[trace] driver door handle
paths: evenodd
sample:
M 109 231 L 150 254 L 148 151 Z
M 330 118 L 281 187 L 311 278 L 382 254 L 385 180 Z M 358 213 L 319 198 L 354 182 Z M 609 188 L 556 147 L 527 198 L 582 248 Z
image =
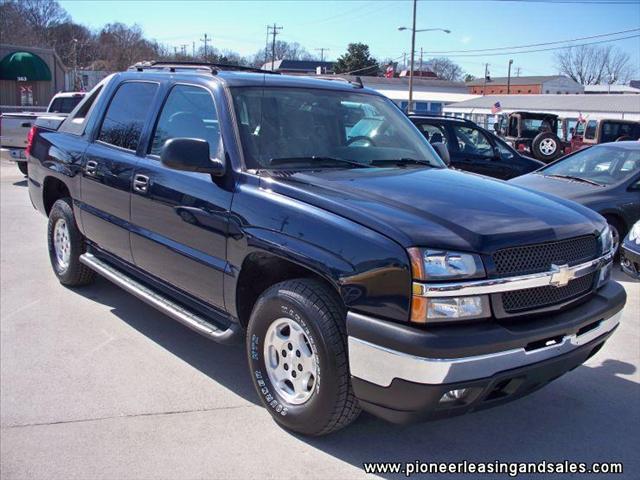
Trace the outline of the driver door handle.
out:
M 97 173 L 98 162 L 93 160 L 88 160 L 85 165 L 85 173 L 88 175 L 93 176 Z
M 133 187 L 134 191 L 141 193 L 147 193 L 149 185 L 149 177 L 141 174 L 135 174 L 133 181 Z

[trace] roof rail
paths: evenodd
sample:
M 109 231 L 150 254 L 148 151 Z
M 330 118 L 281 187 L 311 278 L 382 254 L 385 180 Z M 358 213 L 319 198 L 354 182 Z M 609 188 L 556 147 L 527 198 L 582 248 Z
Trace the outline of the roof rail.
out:
M 360 77 L 356 76 L 354 80 L 350 80 L 343 77 L 335 76 L 323 75 L 317 76 L 313 75 L 312 78 L 327 80 L 336 81 L 341 81 L 352 85 L 357 88 L 363 88 L 364 86 L 362 81 Z
M 189 61 L 149 61 L 147 62 L 139 62 L 129 67 L 129 70 L 136 70 L 140 72 L 152 69 L 165 69 L 174 72 L 178 69 L 206 70 L 214 75 L 221 71 L 242 71 L 267 74 L 281 74 L 278 72 L 251 67 L 238 65 Z

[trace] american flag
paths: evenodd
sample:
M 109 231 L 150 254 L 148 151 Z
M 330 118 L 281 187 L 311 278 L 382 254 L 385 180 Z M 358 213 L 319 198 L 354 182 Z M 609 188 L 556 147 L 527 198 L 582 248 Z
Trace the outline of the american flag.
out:
M 491 109 L 492 114 L 496 114 L 502 111 L 501 105 L 500 102 L 495 102 L 497 103 L 494 103 Z

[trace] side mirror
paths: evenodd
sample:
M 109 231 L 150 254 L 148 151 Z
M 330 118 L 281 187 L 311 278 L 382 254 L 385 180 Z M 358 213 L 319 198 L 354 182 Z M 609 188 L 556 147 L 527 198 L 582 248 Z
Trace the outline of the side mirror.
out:
M 197 172 L 210 174 L 214 176 L 223 176 L 225 173 L 225 164 L 222 160 L 215 158 L 210 158 L 209 144 L 206 140 L 193 138 L 174 138 L 169 140 L 165 143 L 160 156 L 161 162 L 166 167 L 176 170 Z
M 436 142 L 431 144 L 445 164 L 449 167 L 451 164 L 450 155 L 447 147 L 444 143 L 440 142 Z

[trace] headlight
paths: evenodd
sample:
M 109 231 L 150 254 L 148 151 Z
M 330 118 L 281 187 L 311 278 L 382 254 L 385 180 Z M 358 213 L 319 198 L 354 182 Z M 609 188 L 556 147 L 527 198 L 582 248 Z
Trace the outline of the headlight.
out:
M 637 244 L 638 245 L 640 245 L 640 221 L 634 224 L 630 231 L 628 235 L 628 240 Z
M 479 278 L 485 277 L 485 271 L 479 255 L 431 249 L 410 248 L 408 252 L 411 259 L 412 272 L 414 280 L 434 281 L 466 279 Z
M 600 235 L 600 239 L 601 251 L 602 254 L 606 254 L 610 252 L 614 247 L 613 242 L 613 236 L 610 227 L 607 225 L 603 230 Z
M 472 254 L 431 249 L 410 248 L 409 252 L 414 280 L 432 282 L 482 278 L 486 276 L 483 264 L 479 256 Z M 420 284 L 415 282 L 411 308 L 411 322 L 427 324 L 457 320 L 462 320 L 486 318 L 491 316 L 489 300 L 488 295 L 451 297 L 427 297 L 420 295 L 421 291 Z

